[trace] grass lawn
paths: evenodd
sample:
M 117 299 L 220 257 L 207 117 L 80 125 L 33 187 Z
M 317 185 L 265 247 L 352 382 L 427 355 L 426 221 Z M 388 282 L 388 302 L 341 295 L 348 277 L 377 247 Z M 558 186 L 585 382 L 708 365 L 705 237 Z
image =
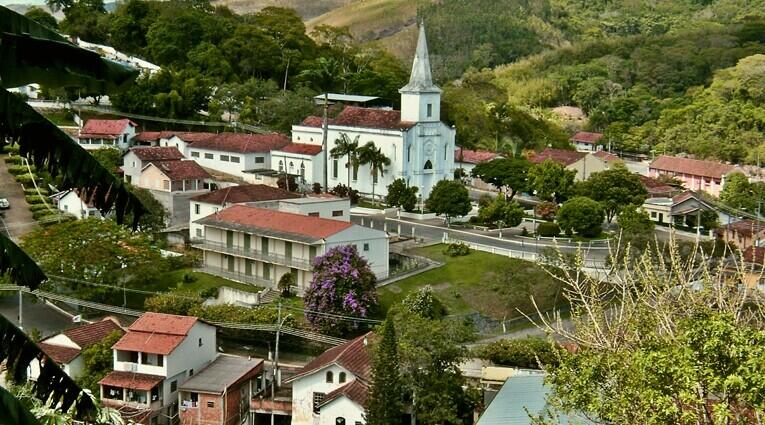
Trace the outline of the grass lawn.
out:
M 409 251 L 413 254 L 428 257 L 446 264 L 444 266 L 428 271 L 380 288 L 379 293 L 383 311 L 387 311 L 390 306 L 401 301 L 406 295 L 427 285 L 431 285 L 436 295 L 445 305 L 449 314 L 462 314 L 476 312 L 495 319 L 512 318 L 521 316 L 517 309 L 529 314 L 535 311 L 530 299 L 533 295 L 541 309 L 546 310 L 561 302 L 560 284 L 535 263 L 477 251 L 472 251 L 469 255 L 460 257 L 450 257 L 443 254 L 444 245 L 436 245 L 428 247 L 419 248 Z
M 170 292 L 174 291 L 193 292 L 197 293 L 209 288 L 225 286 L 247 292 L 258 292 L 265 288 L 257 286 L 244 284 L 228 280 L 220 277 L 205 273 L 199 272 L 195 272 L 188 268 L 166 272 L 161 275 L 152 281 L 146 283 L 141 289 L 149 291 L 162 292 Z M 186 283 L 183 280 L 185 274 L 191 274 L 195 279 L 193 282 Z

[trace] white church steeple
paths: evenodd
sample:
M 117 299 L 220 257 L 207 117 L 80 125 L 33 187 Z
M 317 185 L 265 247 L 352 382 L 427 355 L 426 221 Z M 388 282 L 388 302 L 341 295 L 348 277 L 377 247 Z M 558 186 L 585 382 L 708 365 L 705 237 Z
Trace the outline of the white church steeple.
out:
M 408 84 L 399 90 L 401 94 L 401 120 L 412 122 L 440 122 L 440 101 L 441 89 L 433 84 L 424 24 L 419 25 L 419 36 L 416 51 Z

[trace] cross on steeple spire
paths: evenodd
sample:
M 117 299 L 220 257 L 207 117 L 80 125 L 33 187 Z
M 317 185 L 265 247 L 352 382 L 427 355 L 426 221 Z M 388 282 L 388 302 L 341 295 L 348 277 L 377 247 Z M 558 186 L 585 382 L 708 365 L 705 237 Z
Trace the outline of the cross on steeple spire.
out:
M 440 92 L 439 88 L 433 84 L 426 37 L 424 22 L 419 24 L 419 34 L 415 57 L 414 58 L 409 83 L 399 90 L 401 92 Z

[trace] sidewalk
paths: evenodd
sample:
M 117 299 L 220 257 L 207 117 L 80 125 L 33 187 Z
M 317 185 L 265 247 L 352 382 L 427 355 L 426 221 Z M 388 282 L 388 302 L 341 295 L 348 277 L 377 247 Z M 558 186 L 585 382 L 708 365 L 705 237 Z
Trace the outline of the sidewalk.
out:
M 0 230 L 7 234 L 12 239 L 17 242 L 22 237 L 28 233 L 36 229 L 38 225 L 34 219 L 27 203 L 21 186 L 8 171 L 8 167 L 4 160 L 6 155 L 0 155 L 0 196 L 8 199 L 11 207 L 3 212 L 0 222 Z

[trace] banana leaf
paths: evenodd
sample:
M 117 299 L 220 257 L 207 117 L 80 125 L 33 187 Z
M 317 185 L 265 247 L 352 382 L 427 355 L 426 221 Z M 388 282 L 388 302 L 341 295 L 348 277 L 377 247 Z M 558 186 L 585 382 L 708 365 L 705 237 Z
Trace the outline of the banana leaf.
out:
M 3 412 L 0 416 L 0 425 L 40 425 L 40 422 L 10 393 L 2 387 L 0 387 L 0 412 Z
M 7 8 L 0 6 L 0 84 L 5 88 L 17 87 L 31 83 L 37 83 L 51 87 L 79 87 L 84 93 L 97 95 L 122 90 L 138 76 L 138 70 L 104 58 L 97 53 L 80 48 L 55 32 Z
M 76 403 L 76 418 L 82 420 L 90 419 L 98 412 L 91 397 L 84 393 L 79 387 L 55 362 L 48 358 L 36 344 L 22 331 L 0 314 L 0 363 L 6 361 L 8 373 L 14 382 L 23 382 L 28 366 L 36 359 L 45 359 L 34 387 L 35 396 L 44 403 L 53 408 L 66 412 Z M 5 415 L 4 411 L 0 410 L 0 416 Z M 4 399 L 0 403 L 5 403 Z

